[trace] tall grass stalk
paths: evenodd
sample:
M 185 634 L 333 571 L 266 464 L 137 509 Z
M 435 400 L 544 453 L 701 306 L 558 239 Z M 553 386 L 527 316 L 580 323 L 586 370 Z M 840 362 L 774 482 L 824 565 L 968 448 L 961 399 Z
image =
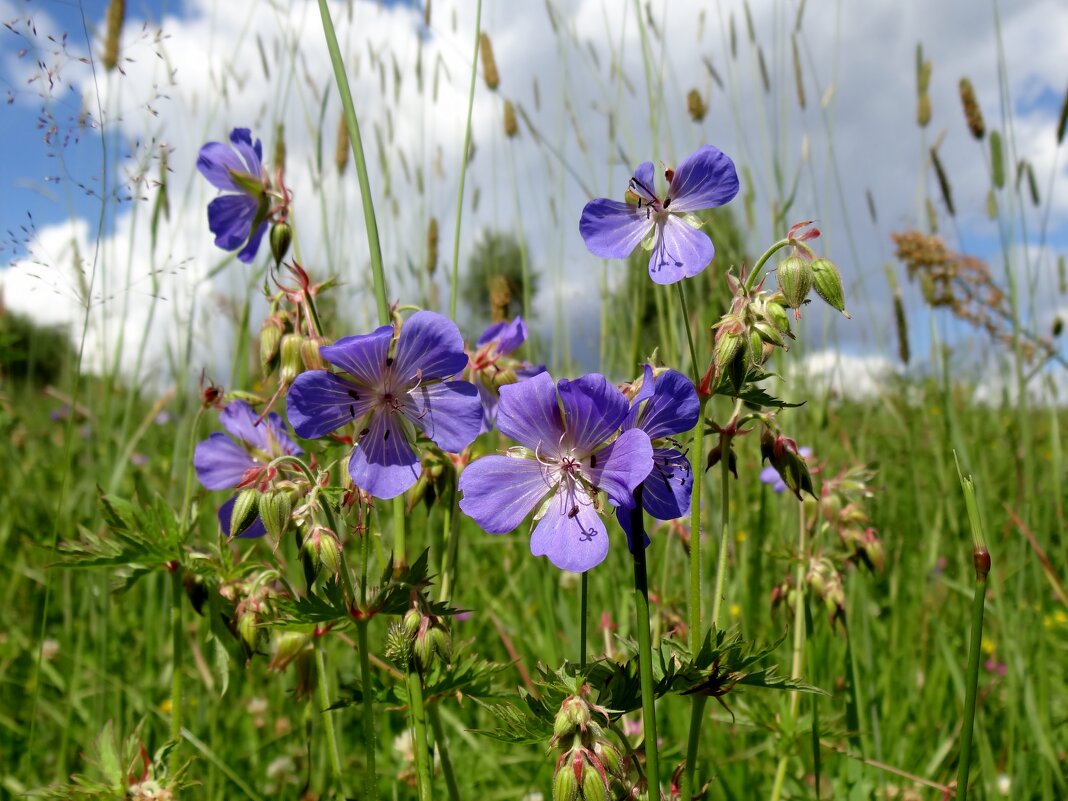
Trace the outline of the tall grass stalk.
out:
M 987 581 L 991 566 L 991 558 L 986 546 L 983 528 L 975 496 L 974 482 L 971 476 L 965 477 L 957 463 L 958 476 L 964 496 L 973 543 L 973 561 L 975 576 L 967 673 L 964 718 L 962 723 L 960 760 L 958 765 L 957 794 L 958 801 L 967 801 L 969 777 L 980 660 Z

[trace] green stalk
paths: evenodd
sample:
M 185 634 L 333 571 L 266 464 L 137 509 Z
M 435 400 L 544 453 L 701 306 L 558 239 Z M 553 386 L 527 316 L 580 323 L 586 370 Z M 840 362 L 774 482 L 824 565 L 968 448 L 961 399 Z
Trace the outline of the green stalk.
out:
M 361 676 L 361 688 L 363 704 L 363 739 L 366 763 L 364 798 L 373 801 L 378 798 L 378 791 L 375 761 L 376 747 L 371 675 L 368 640 L 368 619 L 356 620 Z M 365 539 L 371 536 L 366 532 Z
M 647 798 L 653 801 L 660 801 L 659 774 L 655 705 L 652 670 L 652 656 L 644 523 L 641 494 L 643 489 L 639 486 L 634 493 L 634 507 L 631 511 L 632 551 L 633 560 L 637 635 L 640 679 L 644 728 L 644 742 L 648 787 Z
M 414 749 L 417 778 L 418 801 L 429 801 L 432 797 L 431 770 L 427 737 L 426 712 L 424 703 L 422 681 L 419 671 L 411 667 L 407 674 L 407 685 L 411 715 L 414 732 Z
M 443 504 L 443 536 L 444 544 L 439 573 L 441 578 L 440 589 L 440 599 L 445 600 L 449 598 L 449 592 L 458 554 L 458 499 L 457 478 L 454 472 L 451 476 L 450 482 L 451 488 L 448 503 Z
M 331 769 L 342 795 L 346 795 L 344 788 L 344 777 L 340 757 L 340 751 L 332 718 L 329 709 L 330 705 L 329 690 L 323 650 L 321 642 L 315 641 L 315 653 L 318 689 L 328 746 Z
M 581 574 L 580 583 L 580 668 L 584 670 L 586 666 L 587 658 L 587 635 L 588 613 L 588 571 Z
M 807 532 L 804 516 L 804 505 L 799 505 L 798 563 L 795 569 L 795 586 L 798 592 L 798 597 L 794 612 L 791 678 L 796 679 L 800 678 L 806 633 L 805 616 L 806 598 L 807 594 L 804 588 L 807 542 Z M 789 755 L 783 755 L 779 759 L 770 800 L 776 801 L 780 798 L 789 760 Z M 796 727 L 800 697 L 798 692 L 794 691 L 791 696 L 789 711 L 792 729 Z
M 427 714 L 434 736 L 436 749 L 439 754 L 443 773 L 450 801 L 460 801 L 461 796 L 454 769 L 452 765 L 443 727 L 437 705 L 430 705 L 427 710 Z
M 461 162 L 459 181 L 452 270 L 452 279 L 450 291 L 450 317 L 455 320 L 458 282 L 460 239 L 466 172 L 471 140 L 471 125 L 474 93 L 476 82 L 480 40 L 480 24 L 482 0 L 476 0 L 476 18 L 473 53 L 464 141 Z
M 815 256 L 812 250 L 804 243 L 795 241 L 788 238 L 784 238 L 772 244 L 760 257 L 750 273 L 745 279 L 744 286 L 747 292 L 751 290 L 756 284 L 756 280 L 765 264 L 775 252 L 785 247 L 792 245 L 804 250 L 811 256 Z
M 380 326 L 388 324 L 390 319 L 383 265 L 382 255 L 370 186 L 358 122 L 343 60 L 326 0 L 318 1 L 326 41 L 342 104 L 344 117 L 349 134 L 359 185 L 370 254 L 371 271 Z
M 976 503 L 973 479 L 962 474 L 958 463 L 957 467 L 958 475 L 964 495 L 973 541 L 973 561 L 975 573 L 975 587 L 973 596 L 971 637 L 970 641 L 964 717 L 961 740 L 961 753 L 958 770 L 957 791 L 959 801 L 967 801 L 977 690 L 987 582 L 991 564 L 991 558 L 986 546 L 983 528 Z
M 721 476 L 722 508 L 723 508 L 717 558 L 717 567 L 713 597 L 713 606 L 711 616 L 711 624 L 718 628 L 723 595 L 726 569 L 728 536 L 730 528 L 729 507 L 729 457 L 732 437 L 723 436 L 720 443 L 722 450 L 721 461 L 725 463 L 722 469 Z M 742 407 L 742 402 L 739 398 L 735 404 L 729 425 L 733 424 Z

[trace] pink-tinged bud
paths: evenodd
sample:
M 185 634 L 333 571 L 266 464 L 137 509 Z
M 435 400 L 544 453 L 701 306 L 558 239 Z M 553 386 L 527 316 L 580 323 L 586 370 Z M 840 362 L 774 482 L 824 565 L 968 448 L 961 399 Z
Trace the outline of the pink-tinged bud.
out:
M 305 633 L 292 631 L 278 633 L 274 638 L 272 645 L 272 656 L 268 668 L 273 671 L 279 671 L 283 670 L 310 647 L 311 637 Z
M 776 272 L 778 284 L 788 307 L 798 309 L 805 301 L 812 288 L 813 282 L 813 269 L 809 262 L 798 256 L 791 256 L 780 262 Z
M 847 318 L 851 316 L 845 309 L 843 285 L 839 271 L 831 261 L 823 258 L 818 258 L 812 262 L 811 267 L 813 279 L 813 285 L 817 293 L 828 305 L 844 314 Z
M 553 780 L 553 801 L 580 801 L 579 789 L 579 785 L 571 765 L 565 763 L 558 768 Z
M 582 783 L 582 795 L 583 801 L 607 801 L 609 789 L 606 780 L 597 770 L 587 768 L 584 772 Z
M 287 254 L 292 241 L 292 228 L 287 222 L 278 222 L 272 226 L 269 234 L 270 248 L 277 267 Z
M 237 631 L 241 639 L 250 651 L 255 651 L 257 647 L 261 631 L 257 624 L 257 619 L 255 613 L 250 611 L 244 611 L 239 613 L 236 625 Z
M 594 744 L 594 753 L 608 775 L 613 778 L 619 779 L 623 779 L 623 771 L 622 756 L 619 750 L 609 742 L 603 739 L 597 739 Z
M 230 526 L 230 538 L 236 537 L 249 528 L 256 519 L 257 515 L 260 494 L 256 489 L 248 488 L 239 493 L 232 508 Z
M 554 736 L 561 737 L 578 731 L 584 733 L 593 718 L 588 702 L 580 696 L 573 695 L 566 698 L 562 703 L 554 721 Z

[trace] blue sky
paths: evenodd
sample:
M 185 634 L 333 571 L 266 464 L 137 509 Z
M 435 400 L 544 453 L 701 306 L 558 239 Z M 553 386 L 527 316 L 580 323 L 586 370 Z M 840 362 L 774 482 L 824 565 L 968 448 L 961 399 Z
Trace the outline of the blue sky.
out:
M 958 77 L 972 77 L 990 127 L 998 127 L 997 57 L 989 9 L 978 12 L 971 0 L 807 4 L 804 23 L 809 104 L 799 111 L 794 100 L 792 66 L 769 51 L 770 72 L 785 90 L 765 95 L 743 36 L 737 59 L 727 54 L 717 8 L 741 18 L 741 0 L 712 4 L 679 0 L 652 3 L 672 45 L 664 57 L 662 134 L 655 143 L 648 130 L 649 111 L 635 21 L 603 13 L 615 0 L 554 1 L 568 35 L 554 34 L 544 4 L 484 0 L 483 28 L 494 36 L 503 83 L 497 92 L 476 86 L 474 129 L 477 152 L 468 177 L 468 198 L 479 190 L 483 204 L 465 214 L 462 255 L 482 227 L 523 227 L 536 266 L 561 273 L 544 281 L 560 293 L 544 304 L 565 303 L 579 326 L 573 341 L 597 341 L 599 263 L 585 252 L 574 222 L 588 197 L 543 147 L 525 132 L 510 144 L 499 132 L 502 99 L 515 100 L 597 194 L 616 196 L 634 167 L 608 155 L 622 148 L 635 161 L 651 158 L 669 165 L 704 141 L 717 144 L 747 168 L 757 192 L 758 220 L 751 247 L 766 240 L 770 163 L 775 160 L 797 170 L 804 151 L 810 153 L 795 207 L 797 219 L 819 218 L 829 253 L 843 267 L 852 308 L 879 318 L 871 325 L 814 322 L 842 351 L 864 353 L 879 345 L 869 332 L 886 323 L 884 264 L 893 258 L 889 232 L 925 225 L 921 188 L 941 206 L 932 172 L 921 169 L 927 147 L 945 131 L 940 153 L 953 180 L 959 214 L 955 225 L 943 214 L 942 229 L 953 245 L 984 256 L 999 250 L 998 232 L 983 214 L 988 182 L 981 146 L 966 133 L 957 96 Z M 181 3 L 130 3 L 123 53 L 136 60 L 124 77 L 113 75 L 97 84 L 122 110 L 110 116 L 113 170 L 125 148 L 144 155 L 147 143 L 160 138 L 171 148 L 174 216 L 165 229 L 166 262 L 190 283 L 173 291 L 240 291 L 225 281 L 202 282 L 221 255 L 213 250 L 202 211 L 211 194 L 192 167 L 202 142 L 224 139 L 232 126 L 252 126 L 270 153 L 275 126 L 284 120 L 291 157 L 304 170 L 322 140 L 330 162 L 339 111 L 331 94 L 320 127 L 318 96 L 330 77 L 314 2 L 185 0 Z M 348 51 L 375 188 L 385 185 L 374 129 L 392 132 L 384 137 L 396 206 L 379 208 L 388 256 L 398 265 L 418 263 L 427 215 L 455 219 L 456 170 L 470 66 L 472 2 L 436 0 L 430 36 L 418 36 L 421 14 L 390 4 L 354 1 L 359 24 L 349 26 L 339 3 L 339 33 Z M 25 38 L 0 28 L 0 90 L 14 99 L 0 113 L 2 230 L 17 229 L 31 212 L 53 262 L 64 263 L 58 244 L 72 235 L 60 225 L 73 217 L 84 222 L 75 232 L 83 254 L 94 242 L 100 203 L 77 186 L 98 187 L 101 147 L 92 130 L 65 145 L 58 160 L 37 126 L 43 101 L 21 73 L 38 58 L 52 64 L 56 48 L 39 25 L 36 51 Z M 1068 193 L 1065 189 L 1066 148 L 1054 148 L 1053 131 L 1066 79 L 1058 30 L 1068 29 L 1068 10 L 1055 0 L 1021 0 L 1003 8 L 1003 31 L 1019 151 L 1035 161 L 1042 195 L 1054 190 L 1046 244 L 1068 248 Z M 332 254 L 363 251 L 346 210 L 358 205 L 351 176 L 316 178 L 291 170 L 305 225 L 324 219 L 309 255 L 339 270 L 355 317 L 367 306 L 361 256 L 331 262 Z M 76 55 L 87 51 L 82 11 L 92 29 L 103 21 L 106 2 L 0 0 L 0 19 L 50 18 Z M 933 63 L 933 123 L 922 136 L 914 125 L 914 53 L 919 40 Z M 112 208 L 103 231 L 115 254 L 142 254 L 129 202 Z M 781 35 L 781 0 L 752 0 L 756 29 L 769 42 Z M 7 281 L 0 269 L 7 304 L 59 315 L 49 295 L 15 296 L 31 283 Z M 82 98 L 61 88 L 47 106 L 64 130 L 74 129 Z M 429 77 L 437 60 L 444 65 L 440 101 L 412 88 L 417 52 Z M 694 85 L 711 99 L 711 113 L 701 126 L 685 116 L 685 93 Z M 634 91 L 613 89 L 608 52 L 617 47 Z M 616 147 L 603 145 L 606 107 L 617 102 Z M 139 20 L 157 22 L 166 15 L 164 43 L 154 48 Z M 404 87 L 380 93 L 395 69 L 407 77 Z M 710 57 L 727 83 L 717 88 L 702 62 Z M 62 76 L 83 87 L 93 84 L 76 65 Z M 876 196 L 879 224 L 868 221 L 865 191 Z M 271 78 L 263 82 L 259 41 L 270 54 Z M 427 176 L 427 192 L 416 193 L 409 169 Z M 1031 211 L 1027 236 L 1034 246 L 1041 222 Z M 1 240 L 0 266 L 18 256 Z M 843 184 L 841 198 L 832 179 L 832 159 Z M 299 44 L 300 59 L 286 55 L 287 42 Z M 168 84 L 162 64 L 174 69 L 175 84 Z M 834 131 L 833 152 L 826 139 L 828 120 Z M 511 181 L 522 189 L 513 203 Z M 538 81 L 540 108 L 531 90 Z

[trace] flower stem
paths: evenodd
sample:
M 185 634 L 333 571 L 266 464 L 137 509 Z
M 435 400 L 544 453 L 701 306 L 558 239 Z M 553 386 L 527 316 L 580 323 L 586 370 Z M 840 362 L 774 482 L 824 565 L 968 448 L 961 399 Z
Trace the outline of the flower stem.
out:
M 660 801 L 659 773 L 655 708 L 655 698 L 652 671 L 652 656 L 644 521 L 642 503 L 642 489 L 640 484 L 634 493 L 634 506 L 631 512 L 631 535 L 634 576 L 636 619 L 640 680 L 644 728 L 644 742 L 648 788 L 647 797 L 653 801 Z
M 370 253 L 370 261 L 377 309 L 380 326 L 390 323 L 389 305 L 387 298 L 382 255 L 370 186 L 358 122 L 341 52 L 337 40 L 327 0 L 318 1 L 325 37 L 343 108 L 343 114 L 347 126 L 359 184 Z
M 363 704 L 363 737 L 366 765 L 364 798 L 373 801 L 378 798 L 378 792 L 375 759 L 376 751 L 373 700 L 373 691 L 371 679 L 368 639 L 368 622 L 365 618 L 356 621 L 361 674 L 361 688 Z M 364 534 L 366 539 L 370 534 Z
M 795 586 L 797 597 L 794 613 L 791 678 L 796 679 L 800 678 L 806 633 L 805 617 L 806 597 L 805 580 L 807 541 L 807 529 L 804 514 L 804 504 L 799 504 L 799 527 L 797 565 L 795 569 Z M 772 801 L 779 801 L 790 757 L 785 754 L 780 757 L 775 776 L 771 797 Z M 791 695 L 789 708 L 791 732 L 795 731 L 800 699 L 800 694 L 796 690 Z
M 580 583 L 580 668 L 584 670 L 586 666 L 587 658 L 587 633 L 588 611 L 588 571 L 581 574 Z
M 318 639 L 315 643 L 315 655 L 320 707 L 327 739 L 331 770 L 342 794 L 347 795 L 344 791 L 344 776 L 341 764 L 339 747 L 332 717 L 329 709 L 330 705 L 329 689 L 322 644 Z
M 452 277 L 450 292 L 450 318 L 455 319 L 458 283 L 460 238 L 466 171 L 469 156 L 471 139 L 471 122 L 479 56 L 481 30 L 480 25 L 482 0 L 477 0 L 474 42 L 465 131 L 459 178 L 457 209 L 453 254 Z
M 448 503 L 443 505 L 444 515 L 443 523 L 444 545 L 440 568 L 440 600 L 448 600 L 453 577 L 456 569 L 460 531 L 458 524 L 458 500 L 457 477 L 454 470 L 451 476 L 451 490 Z
M 975 498 L 973 479 L 962 475 L 958 461 L 958 474 L 964 494 L 973 540 L 973 561 L 975 573 L 975 586 L 973 596 L 971 638 L 969 645 L 969 655 L 964 716 L 961 739 L 961 752 L 958 771 L 957 788 L 957 801 L 967 801 L 979 668 L 986 593 L 988 577 L 991 566 L 991 558 L 986 546 L 984 533 Z
M 407 685 L 414 736 L 414 749 L 417 778 L 418 801 L 430 801 L 432 795 L 430 758 L 427 736 L 426 714 L 421 676 L 418 670 L 410 668 L 407 674 Z
M 460 801 L 461 796 L 454 769 L 452 765 L 443 727 L 437 705 L 430 705 L 427 709 L 427 714 L 434 736 L 436 750 L 440 757 L 441 765 L 450 801 Z
M 179 564 L 171 574 L 171 602 L 170 617 L 172 640 L 172 656 L 171 709 L 171 740 L 177 742 L 181 739 L 182 674 L 183 628 L 183 610 L 182 606 L 183 588 L 182 568 Z M 179 763 L 174 756 L 178 749 L 172 750 L 171 771 L 177 770 Z
M 747 292 L 753 289 L 763 267 L 773 254 L 782 248 L 793 245 L 807 252 L 810 256 L 814 256 L 813 252 L 808 246 L 801 242 L 788 238 L 784 238 L 774 243 L 762 254 L 745 280 L 744 287 Z
M 713 598 L 713 606 L 711 616 L 711 625 L 718 629 L 720 625 L 720 612 L 724 590 L 727 556 L 727 547 L 730 528 L 729 501 L 729 464 L 731 448 L 731 436 L 723 436 L 721 440 L 721 526 L 717 559 L 717 567 Z M 735 403 L 728 429 L 733 424 L 742 408 L 742 402 L 739 398 Z

